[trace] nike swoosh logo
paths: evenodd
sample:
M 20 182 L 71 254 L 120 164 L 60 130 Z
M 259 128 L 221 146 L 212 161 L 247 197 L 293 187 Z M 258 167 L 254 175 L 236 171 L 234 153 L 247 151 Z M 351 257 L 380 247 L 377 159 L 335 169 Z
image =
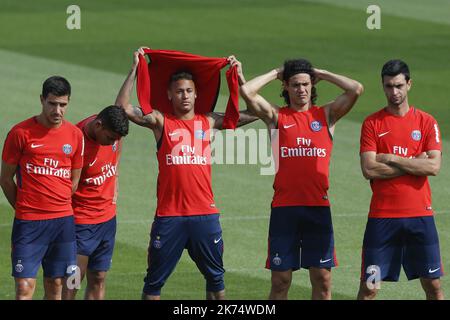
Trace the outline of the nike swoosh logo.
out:
M 377 136 L 380 137 L 381 137 L 389 133 L 391 131 L 387 131 L 387 132 L 382 133 Z
M 42 146 L 45 144 L 31 144 L 31 148 L 37 148 Z
M 439 270 L 440 268 L 440 267 L 432 270 L 431 267 L 428 271 L 429 273 L 433 273 Z
M 286 129 L 287 129 L 291 127 L 295 126 L 295 124 L 290 124 L 292 125 L 283 125 L 283 128 Z
M 217 244 L 221 239 L 221 237 L 217 239 L 214 239 L 214 243 Z
M 168 134 L 169 136 L 173 136 L 178 134 L 178 132 L 172 132 Z
M 325 260 L 320 259 L 320 263 L 325 263 L 330 261 L 331 259 L 332 258 Z
M 89 163 L 89 166 L 93 166 L 95 163 L 97 159 L 97 157 L 93 162 Z

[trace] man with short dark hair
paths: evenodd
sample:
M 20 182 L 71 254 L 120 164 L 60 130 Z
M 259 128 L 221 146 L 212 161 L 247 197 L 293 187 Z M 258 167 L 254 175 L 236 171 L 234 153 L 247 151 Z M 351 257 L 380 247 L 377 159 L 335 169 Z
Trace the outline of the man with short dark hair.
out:
M 271 290 L 268 299 L 287 299 L 292 279 L 292 272 L 302 268 L 308 268 L 312 287 L 312 299 L 331 299 L 331 268 L 337 265 L 330 208 L 327 191 L 328 187 L 329 164 L 332 150 L 332 138 L 336 122 L 350 111 L 363 90 L 362 85 L 355 80 L 323 70 L 313 68 L 310 62 L 304 59 L 287 60 L 282 68 L 275 69 L 249 81 L 241 87 L 241 94 L 246 101 L 249 109 L 266 123 L 271 132 L 271 137 L 277 162 L 269 230 L 268 254 L 266 268 L 271 269 Z M 345 91 L 334 100 L 321 107 L 315 106 L 316 92 L 315 84 L 321 80 L 325 80 Z M 282 80 L 283 86 L 282 94 L 287 105 L 281 108 L 269 102 L 258 93 L 265 85 L 276 79 Z
M 159 166 L 156 213 L 151 232 L 148 254 L 148 266 L 142 298 L 150 300 L 159 300 L 161 288 L 174 269 L 185 248 L 206 280 L 206 299 L 225 299 L 222 232 L 219 220 L 219 211 L 215 204 L 211 183 L 211 150 L 210 145 L 212 129 L 222 129 L 224 114 L 212 112 L 205 114 L 197 114 L 194 109 L 197 97 L 196 80 L 192 73 L 183 70 L 173 73 L 168 83 L 167 96 L 173 108 L 173 114 L 164 114 L 155 109 L 150 113 L 144 116 L 141 108 L 130 105 L 129 100 L 139 62 L 139 54 L 145 54 L 142 48 L 135 52 L 133 66 L 118 95 L 116 103 L 124 108 L 130 120 L 139 125 L 151 129 L 156 139 L 158 150 L 157 155 Z M 233 56 L 229 56 L 228 60 L 232 68 L 236 65 L 240 84 L 245 82 L 240 62 Z M 246 111 L 242 111 L 237 124 L 239 126 L 258 120 Z
M 77 246 L 77 264 L 80 269 L 81 282 L 87 274 L 87 285 L 85 293 L 85 299 L 92 300 L 102 300 L 105 296 L 105 285 L 106 273 L 110 269 L 115 242 L 116 226 L 116 206 L 118 187 L 118 168 L 122 146 L 122 138 L 128 134 L 129 120 L 123 108 L 113 105 L 105 108 L 97 115 L 93 115 L 83 120 L 77 124 L 84 134 L 85 146 L 84 165 L 82 169 L 79 186 L 72 198 L 72 206 L 74 211 Z M 64 288 L 63 299 L 74 299 L 77 291 L 74 283 L 72 288 Z
M 41 263 L 44 271 L 44 283 L 45 299 L 61 299 L 61 290 L 68 275 L 72 274 L 76 267 L 76 248 L 73 213 L 71 205 L 71 195 L 77 188 L 83 162 L 83 134 L 78 128 L 64 119 L 70 98 L 71 90 L 69 82 L 62 77 L 52 76 L 44 82 L 41 97 L 42 112 L 14 126 L 6 138 L 3 150 L 0 183 L 6 197 L 15 211 L 15 216 L 12 234 L 12 275 L 15 279 L 16 289 L 16 299 L 32 299 L 35 290 L 37 273 Z
M 438 237 L 431 204 L 431 191 L 427 176 L 437 176 L 441 165 L 441 140 L 438 124 L 432 116 L 409 104 L 408 93 L 412 85 L 409 68 L 406 63 L 400 60 L 390 60 L 382 67 L 381 78 L 384 92 L 387 99 L 387 106 L 367 117 L 362 125 L 360 153 L 362 171 L 365 178 L 369 180 L 373 193 L 364 237 L 362 257 L 361 280 L 358 299 L 374 299 L 378 291 L 380 281 L 398 281 L 402 264 L 408 280 L 419 278 L 427 299 L 444 299 L 439 279 L 443 274 Z

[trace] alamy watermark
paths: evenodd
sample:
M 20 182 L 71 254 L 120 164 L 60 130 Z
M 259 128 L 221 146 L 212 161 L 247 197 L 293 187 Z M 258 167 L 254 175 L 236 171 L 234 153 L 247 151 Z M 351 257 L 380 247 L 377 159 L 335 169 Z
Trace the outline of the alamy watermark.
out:
M 66 21 L 66 26 L 68 30 L 80 30 L 81 28 L 81 10 L 79 6 L 77 5 L 69 5 L 66 10 L 66 13 L 69 15 Z
M 381 271 L 379 266 L 377 265 L 371 265 L 367 267 L 366 272 L 368 274 L 370 274 L 366 281 L 367 288 L 371 290 L 378 289 L 380 289 L 381 285 Z
M 366 25 L 369 30 L 381 29 L 381 10 L 379 6 L 377 5 L 369 5 L 367 8 L 366 12 L 371 15 L 367 18 Z

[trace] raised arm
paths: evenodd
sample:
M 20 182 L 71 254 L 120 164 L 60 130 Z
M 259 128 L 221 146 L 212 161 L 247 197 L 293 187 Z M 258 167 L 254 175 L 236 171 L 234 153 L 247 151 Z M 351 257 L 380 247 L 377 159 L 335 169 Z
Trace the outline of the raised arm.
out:
M 324 80 L 336 85 L 345 92 L 338 96 L 335 100 L 328 103 L 324 106 L 327 118 L 328 124 L 330 128 L 334 127 L 335 123 L 346 114 L 350 111 L 359 97 L 363 92 L 363 88 L 362 84 L 354 80 L 341 75 L 335 74 L 325 70 L 318 69 L 314 69 L 315 74 L 317 81 Z
M 361 169 L 364 177 L 369 180 L 376 179 L 389 179 L 397 177 L 405 174 L 404 171 L 396 167 L 377 161 L 377 156 L 376 152 L 370 151 L 361 153 L 360 157 Z
M 223 121 L 225 114 L 226 113 L 216 112 L 212 112 L 207 114 L 208 119 L 210 123 L 210 127 L 214 129 L 222 130 Z M 240 127 L 255 121 L 259 119 L 260 118 L 254 115 L 248 110 L 240 110 L 239 113 L 240 116 L 236 127 Z
M 437 150 L 432 150 L 425 152 L 423 157 L 411 158 L 406 158 L 391 154 L 377 154 L 377 161 L 382 163 L 393 167 L 403 171 L 408 174 L 418 176 L 435 176 L 439 173 L 440 169 L 442 156 L 441 151 Z
M 275 128 L 277 124 L 278 118 L 278 107 L 272 104 L 260 95 L 258 93 L 263 87 L 272 81 L 280 78 L 281 69 L 274 69 L 247 82 L 240 87 L 240 93 L 242 97 L 246 102 L 248 110 L 253 114 L 254 114 L 266 123 L 270 127 Z
M 210 123 L 210 127 L 214 129 L 222 130 L 223 121 L 225 114 L 220 112 L 212 112 L 207 114 L 208 119 Z M 239 86 L 241 86 L 246 83 L 246 81 L 244 76 L 241 62 L 239 61 L 233 55 L 228 57 L 228 60 L 230 64 L 230 68 L 236 66 L 238 74 Z M 259 119 L 258 117 L 254 115 L 248 110 L 239 111 L 240 116 L 237 125 L 239 127 L 244 125 L 255 121 Z
M 14 178 L 17 169 L 17 165 L 12 165 L 2 161 L 0 179 L 0 184 L 4 194 L 11 206 L 14 208 L 16 203 L 17 186 L 14 180 Z
M 130 120 L 138 125 L 159 131 L 162 130 L 163 124 L 163 115 L 158 111 L 154 109 L 153 112 L 144 116 L 141 108 L 134 106 L 130 104 L 130 98 L 136 76 L 137 69 L 139 62 L 139 54 L 144 54 L 143 47 L 142 47 L 138 49 L 138 51 L 134 52 L 134 60 L 131 69 L 128 74 L 118 94 L 116 99 L 115 104 L 122 107 L 125 111 L 129 119 Z M 155 131 L 155 135 L 157 134 Z

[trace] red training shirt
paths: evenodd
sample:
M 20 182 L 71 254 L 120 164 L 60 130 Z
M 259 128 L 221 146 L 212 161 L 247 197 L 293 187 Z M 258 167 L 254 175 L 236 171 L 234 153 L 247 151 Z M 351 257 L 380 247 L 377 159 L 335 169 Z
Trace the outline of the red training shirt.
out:
M 332 149 L 332 138 L 329 131 L 324 109 L 316 106 L 312 106 L 306 111 L 298 112 L 288 107 L 279 108 L 278 117 L 278 146 L 273 145 L 277 140 L 272 137 L 273 151 L 278 158 L 278 166 L 273 187 L 275 192 L 273 198 L 272 207 L 293 206 L 330 206 L 327 193 L 329 186 L 329 166 Z
M 408 158 L 417 156 L 423 152 L 434 150 L 441 150 L 441 141 L 439 128 L 435 119 L 430 115 L 412 106 L 405 116 L 396 116 L 383 109 L 367 117 L 363 123 L 361 131 L 361 138 L 360 153 L 371 151 L 379 153 L 393 154 Z M 431 205 L 431 191 L 427 176 L 418 176 L 406 174 L 402 176 L 390 179 L 374 179 L 370 181 L 373 194 L 370 205 L 369 218 L 403 218 L 408 217 L 431 216 L 433 213 Z
M 76 224 L 97 224 L 105 222 L 113 218 L 116 214 L 117 182 L 117 176 L 119 157 L 119 139 L 112 145 L 103 146 L 93 140 L 87 135 L 86 128 L 87 123 L 95 119 L 97 115 L 93 115 L 81 121 L 77 125 L 83 132 L 85 140 L 85 146 L 84 165 L 82 171 L 78 188 L 73 197 L 72 207 L 73 207 Z
M 16 177 L 17 183 L 17 193 L 15 209 L 15 218 L 25 220 L 42 220 L 53 219 L 73 215 L 71 204 L 72 188 L 71 174 L 72 170 L 81 168 L 83 163 L 83 148 L 84 142 L 82 132 L 74 125 L 64 120 L 59 128 L 46 128 L 37 121 L 36 117 L 32 117 L 14 126 L 8 134 L 3 147 L 2 160 L 11 165 L 17 165 Z

